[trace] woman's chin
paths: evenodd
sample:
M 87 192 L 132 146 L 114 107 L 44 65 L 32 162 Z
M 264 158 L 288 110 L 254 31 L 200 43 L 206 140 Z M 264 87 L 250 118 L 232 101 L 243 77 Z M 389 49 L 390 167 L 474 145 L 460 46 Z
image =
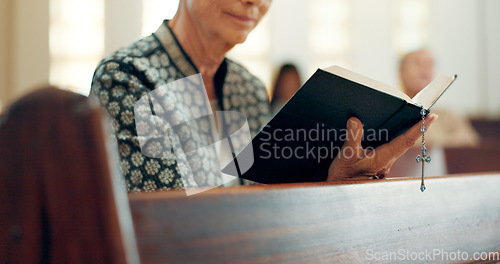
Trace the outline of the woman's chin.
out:
M 235 45 L 240 44 L 246 41 L 248 34 L 246 33 L 234 33 L 232 34 L 226 38 L 226 42 L 229 44 L 234 46 Z

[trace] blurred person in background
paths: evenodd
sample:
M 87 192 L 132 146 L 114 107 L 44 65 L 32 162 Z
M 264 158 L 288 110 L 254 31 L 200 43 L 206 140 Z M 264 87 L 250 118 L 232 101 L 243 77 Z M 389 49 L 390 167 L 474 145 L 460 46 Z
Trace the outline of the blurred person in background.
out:
M 302 83 L 299 71 L 295 65 L 291 63 L 284 63 L 279 69 L 278 73 L 275 78 L 274 82 L 273 93 L 271 100 L 271 109 L 273 114 L 276 114 L 284 105 L 298 90 L 301 87 Z
M 478 135 L 468 120 L 468 119 L 455 114 L 449 110 L 437 107 L 432 109 L 432 113 L 439 115 L 439 119 L 425 135 L 426 142 L 432 145 L 439 145 L 444 147 L 477 146 L 480 140 Z M 401 58 L 399 66 L 399 74 L 403 92 L 412 98 L 430 83 L 434 78 L 434 60 L 432 55 L 429 50 L 423 48 L 407 53 Z

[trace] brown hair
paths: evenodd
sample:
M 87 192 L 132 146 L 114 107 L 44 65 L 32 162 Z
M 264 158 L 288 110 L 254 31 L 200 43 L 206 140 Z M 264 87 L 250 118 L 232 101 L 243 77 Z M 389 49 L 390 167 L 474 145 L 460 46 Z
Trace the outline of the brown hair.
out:
M 103 115 L 100 109 L 91 105 L 85 96 L 51 87 L 44 87 L 20 99 L 7 110 L 0 125 L 0 202 L 0 240 L 7 244 L 0 247 L 0 259 L 9 263 L 126 263 L 126 257 L 119 224 L 117 207 L 112 186 L 111 170 L 103 126 Z
M 300 77 L 298 69 L 294 64 L 290 63 L 284 63 L 280 68 L 276 77 L 274 81 L 273 92 L 271 99 L 271 105 L 273 105 L 278 99 L 277 97 L 278 89 L 280 89 L 282 81 L 283 81 L 282 77 L 285 73 L 289 71 L 293 72 L 299 76 L 299 83 L 300 81 Z

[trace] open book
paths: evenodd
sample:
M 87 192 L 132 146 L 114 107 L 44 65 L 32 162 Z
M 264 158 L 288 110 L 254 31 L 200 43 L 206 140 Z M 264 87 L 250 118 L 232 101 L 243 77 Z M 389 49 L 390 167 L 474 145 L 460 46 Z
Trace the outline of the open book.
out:
M 408 102 L 419 105 L 428 110 L 430 110 L 444 92 L 453 82 L 457 76 L 452 77 L 441 74 L 437 77 L 429 84 L 412 98 L 411 98 L 402 91 L 384 83 L 377 81 L 338 66 L 331 66 L 331 67 L 323 69 L 325 71 L 355 82 L 391 95 L 402 98 Z
M 323 69 L 318 69 L 271 120 L 236 157 L 237 158 L 223 169 L 223 173 L 262 183 L 281 183 L 322 181 L 326 180 L 329 166 L 340 150 L 346 138 L 346 122 L 352 116 L 359 118 L 363 124 L 364 132 L 362 144 L 364 148 L 374 148 L 391 140 L 402 133 L 421 120 L 421 108 L 430 109 L 457 77 L 440 75 L 412 99 L 401 91 L 388 85 L 353 72 L 338 66 Z M 235 169 L 239 163 L 249 164 L 248 157 L 253 157 L 253 165 L 246 170 Z

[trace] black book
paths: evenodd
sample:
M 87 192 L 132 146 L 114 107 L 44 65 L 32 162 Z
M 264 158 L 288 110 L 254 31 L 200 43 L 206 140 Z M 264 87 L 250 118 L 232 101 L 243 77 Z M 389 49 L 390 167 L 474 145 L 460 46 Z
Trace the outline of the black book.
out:
M 322 69 L 318 69 L 270 121 L 236 157 L 237 158 L 223 169 L 224 173 L 264 184 L 325 181 L 330 164 L 341 149 L 346 137 L 346 122 L 351 117 L 358 117 L 363 124 L 364 132 L 362 144 L 364 148 L 374 148 L 391 140 L 404 132 L 422 119 L 422 109 L 426 109 L 426 115 L 440 97 L 456 78 L 440 75 L 412 99 L 401 91 L 390 86 L 337 66 Z M 253 165 L 242 170 L 238 167 L 239 163 L 246 164 L 250 163 L 253 155 Z

